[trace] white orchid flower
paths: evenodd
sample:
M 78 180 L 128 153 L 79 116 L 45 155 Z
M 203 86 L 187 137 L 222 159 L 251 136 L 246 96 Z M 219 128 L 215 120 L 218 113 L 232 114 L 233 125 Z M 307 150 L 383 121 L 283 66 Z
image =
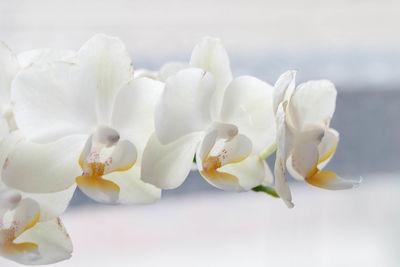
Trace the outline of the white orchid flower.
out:
M 0 116 L 0 139 L 6 136 L 9 131 L 9 128 L 14 128 L 13 117 L 11 107 L 10 94 L 12 81 L 20 68 L 18 61 L 16 57 L 12 52 L 4 43 L 0 42 Z
M 12 99 L 15 103 L 14 112 L 17 125 L 24 136 L 32 142 L 19 144 L 9 153 L 6 166 L 3 167 L 3 181 L 9 186 L 29 193 L 47 193 L 65 190 L 76 183 L 85 194 L 97 201 L 107 203 L 151 203 L 160 197 L 160 190 L 149 184 L 144 183 L 139 179 L 140 169 L 135 162 L 140 161 L 144 145 L 154 129 L 153 122 L 153 109 L 163 87 L 163 83 L 145 78 L 133 80 L 133 67 L 126 48 L 119 39 L 97 34 L 78 51 L 73 63 L 60 62 L 44 65 L 35 65 L 22 70 L 14 79 L 12 91 Z
M 339 133 L 335 130 L 329 127 L 335 108 L 337 91 L 333 83 L 327 80 L 309 81 L 300 85 L 295 87 L 295 71 L 289 71 L 281 75 L 275 85 L 274 102 L 274 109 L 276 113 L 277 127 L 277 136 L 278 148 L 276 153 L 275 170 L 275 180 L 277 192 L 289 207 L 293 207 L 292 199 L 289 187 L 286 180 L 285 173 L 286 168 L 294 178 L 318 187 L 332 190 L 347 189 L 359 184 L 359 181 L 345 180 L 339 177 L 336 173 L 329 171 L 321 171 L 333 156 L 339 141 Z
M 55 193 L 39 194 L 27 193 L 10 188 L 0 181 L 0 255 L 4 257 L 22 264 L 36 265 L 49 264 L 70 258 L 72 251 L 72 243 L 58 216 L 64 212 L 70 202 L 76 186 L 74 185 L 62 191 Z M 6 45 L 0 42 L 0 74 L 1 116 L 0 157 L 0 166 L 7 164 L 6 158 L 8 154 L 17 143 L 26 142 L 14 121 L 13 106 L 10 97 L 12 81 L 20 70 L 32 64 L 46 64 L 51 61 L 60 60 L 73 55 L 71 51 L 46 49 L 40 49 L 24 52 L 16 57 Z
M 10 98 L 11 92 L 11 84 L 16 75 L 20 70 L 33 64 L 46 64 L 55 61 L 67 61 L 74 57 L 75 52 L 68 50 L 42 49 L 37 49 L 23 52 L 17 55 L 14 54 L 5 44 L 0 41 L 0 116 L 0 138 L 4 137 L 8 132 L 16 130 L 17 126 L 15 124 L 13 112 L 13 105 Z
M 219 117 L 213 117 L 213 98 L 216 93 L 216 82 L 211 74 L 201 69 L 191 68 L 181 71 L 167 80 L 165 88 L 157 107 L 155 117 L 156 134 L 151 137 L 144 151 L 142 166 L 142 180 L 153 184 L 162 189 L 170 189 L 178 187 L 185 179 L 190 171 L 193 158 L 196 152 L 196 161 L 201 175 L 211 184 L 223 190 L 236 191 L 246 191 L 267 181 L 271 182 L 272 176 L 266 164 L 259 154 L 274 142 L 275 128 L 272 101 L 273 87 L 253 77 L 247 76 L 239 77 L 233 80 L 226 89 Z
M 186 68 L 174 74 L 167 79 L 164 91 L 156 108 L 155 121 L 155 133 L 148 142 L 144 152 L 142 166 L 142 180 L 153 184 L 162 189 L 169 189 L 178 187 L 184 181 L 191 169 L 193 158 L 195 154 L 198 168 L 202 176 L 211 184 L 221 189 L 233 191 L 246 191 L 261 184 L 269 184 L 272 180 L 272 174 L 260 155 L 265 149 L 271 146 L 275 139 L 275 125 L 272 104 L 273 87 L 253 77 L 247 76 L 239 77 L 233 80 L 227 53 L 219 40 L 206 37 L 194 49 L 189 64 L 198 68 Z M 174 68 L 177 70 L 185 65 L 181 65 Z
M 59 218 L 55 218 L 47 221 L 40 221 L 41 211 L 39 204 L 34 200 L 30 198 L 24 198 L 17 192 L 10 190 L 0 191 L 0 255 L 6 258 L 22 264 L 35 265 L 51 264 L 71 258 L 72 244 L 69 236 Z
M 212 102 L 211 112 L 213 116 L 218 116 L 222 102 L 225 89 L 232 80 L 232 75 L 230 67 L 230 63 L 228 55 L 220 39 L 207 36 L 202 38 L 201 42 L 196 45 L 193 49 L 189 63 L 181 62 L 171 62 L 167 63 L 160 69 L 159 78 L 160 80 L 165 82 L 168 78 L 174 75 L 181 70 L 189 68 L 200 68 L 213 75 L 216 83 L 216 87 Z
M 0 56 L 2 60 L 0 62 L 0 77 L 1 85 L 0 89 L 1 101 L 1 109 L 0 125 L 3 130 L 0 139 L 0 166 L 3 166 L 8 154 L 16 145 L 27 141 L 18 129 L 14 119 L 13 104 L 10 97 L 12 81 L 20 70 L 33 64 L 40 65 L 47 64 L 54 61 L 67 61 L 75 56 L 75 52 L 70 50 L 36 49 L 20 53 L 17 57 L 6 45 L 0 42 Z M 24 198 L 33 198 L 40 205 L 41 211 L 40 221 L 52 220 L 62 214 L 67 207 L 77 185 L 73 185 L 61 192 L 44 194 L 31 194 L 20 191 L 17 192 Z M 0 190 L 12 190 L 4 184 L 0 180 Z
M 72 243 L 63 225 L 58 217 L 63 213 L 68 205 L 74 191 L 75 187 L 71 187 L 67 190 L 55 193 L 39 194 L 26 193 L 9 188 L 5 184 L 0 181 L 0 255 L 11 260 L 24 264 L 34 265 L 49 264 L 70 258 L 72 251 Z M 4 138 L 0 143 L 0 167 L 8 163 L 6 159 L 8 154 L 16 144 L 23 139 L 17 130 Z

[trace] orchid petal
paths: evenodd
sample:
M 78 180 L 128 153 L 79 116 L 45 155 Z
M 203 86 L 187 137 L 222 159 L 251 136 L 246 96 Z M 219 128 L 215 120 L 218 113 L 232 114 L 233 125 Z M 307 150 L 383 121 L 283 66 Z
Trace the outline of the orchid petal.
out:
M 16 262 L 22 264 L 31 265 L 35 265 L 31 262 L 33 262 L 38 260 L 40 256 L 39 255 L 38 248 L 37 244 L 30 242 L 19 242 L 17 243 L 11 243 L 3 245 L 3 247 L 0 247 L 0 255 L 8 259 Z
M 328 126 L 333 115 L 335 107 L 337 91 L 333 83 L 326 80 L 320 80 L 318 81 L 310 81 L 299 85 L 292 96 L 289 106 L 289 112 L 291 119 L 295 125 L 296 128 L 301 131 L 310 126 L 317 126 L 324 127 Z
M 2 217 L 7 210 L 10 210 L 15 209 L 18 204 L 21 200 L 22 196 L 21 195 L 18 191 L 10 189 L 6 189 L 2 188 L 0 191 L 0 218 L 2 218 Z
M 275 118 L 272 106 L 272 95 L 275 88 L 260 80 L 250 76 L 243 76 L 235 79 L 230 83 L 225 92 L 221 114 L 221 120 L 225 122 L 234 124 L 238 127 L 240 132 L 250 138 L 253 144 L 255 153 L 259 153 L 264 150 L 275 142 L 276 134 Z
M 105 178 L 117 184 L 120 188 L 118 203 L 127 204 L 148 204 L 153 203 L 158 200 L 161 196 L 161 190 L 154 186 L 154 185 L 143 182 L 140 178 L 141 169 L 140 166 L 135 165 L 130 169 L 126 171 L 122 172 L 111 173 L 105 176 Z
M 203 131 L 211 122 L 209 106 L 210 101 L 215 89 L 215 84 L 214 79 L 211 74 L 207 73 L 200 69 L 191 68 L 180 71 L 176 75 L 169 78 L 166 83 L 165 88 L 155 112 L 155 128 L 158 139 L 163 144 L 167 144 L 174 141 L 183 136 L 195 132 Z
M 137 148 L 139 157 L 140 157 L 147 142 L 154 130 L 154 112 L 156 104 L 160 97 L 165 84 L 160 82 L 146 78 L 140 78 L 134 80 L 124 87 L 119 93 L 116 99 L 112 119 L 112 126 L 118 130 L 122 137 L 131 141 Z
M 318 148 L 324 135 L 324 129 L 318 127 L 307 130 L 303 132 L 297 133 L 294 147 L 289 157 L 286 162 L 286 166 L 289 172 L 294 178 L 299 180 L 303 180 L 307 177 L 311 176 L 318 171 L 317 167 L 319 155 Z
M 147 183 L 150 183 L 162 189 L 172 189 L 178 187 L 183 183 L 190 171 L 192 166 L 192 162 L 196 151 L 197 146 L 200 141 L 201 135 L 197 134 L 192 134 L 180 138 L 174 142 L 164 145 L 161 144 L 156 135 L 152 135 L 147 144 L 144 150 L 142 164 L 141 180 Z
M 147 69 L 143 69 L 143 68 L 141 69 L 136 69 L 134 73 L 133 79 L 144 78 L 146 78 L 154 80 L 158 80 L 159 73 L 156 71 L 152 71 Z
M 191 66 L 187 63 L 183 62 L 168 62 L 162 66 L 159 73 L 159 80 L 165 82 L 169 77 L 173 76 L 177 73 L 182 70 L 190 67 Z
M 209 37 L 204 37 L 199 44 L 195 46 L 192 52 L 190 62 L 190 66 L 203 69 L 204 70 L 211 73 L 215 78 L 216 82 L 216 86 L 223 89 L 230 83 L 232 79 L 232 75 L 230 67 L 229 57 L 220 39 Z
M 275 180 L 275 185 L 276 191 L 280 197 L 289 208 L 293 208 L 295 206 L 292 202 L 292 198 L 289 186 L 288 186 L 285 174 L 285 170 L 279 148 L 276 153 L 276 157 L 274 170 Z
M 204 160 L 214 146 L 218 138 L 219 139 L 225 139 L 228 141 L 235 137 L 238 133 L 238 129 L 235 125 L 218 122 L 213 122 L 210 127 L 207 133 L 206 133 L 196 154 L 196 156 L 200 161 Z
M 291 168 L 288 168 L 288 170 L 293 177 L 298 179 L 299 177 L 303 177 L 303 179 L 313 176 L 318 170 L 317 166 L 318 162 L 318 148 L 314 143 L 308 142 L 310 143 L 302 143 L 295 146 L 293 153 L 290 158 L 291 160 Z M 295 173 L 291 172 L 294 171 Z
M 282 162 L 285 162 L 286 160 L 290 155 L 295 143 L 295 138 L 296 134 L 294 129 L 290 127 L 286 120 L 286 116 L 287 116 L 284 110 L 285 110 L 287 104 L 286 100 L 278 106 L 277 114 L 276 114 L 277 136 L 277 140 L 278 146 L 277 146 L 280 151 L 280 155 L 282 158 Z
M 318 147 L 319 152 L 318 167 L 321 170 L 326 166 L 333 156 L 336 150 L 339 140 L 339 133 L 335 130 L 331 128 L 330 128 L 326 130 L 325 129 L 324 135 L 319 146 Z
M 35 65 L 20 72 L 16 77 L 13 84 L 12 99 L 15 103 L 14 112 L 16 121 L 19 128 L 26 137 L 30 140 L 38 142 L 51 142 L 72 134 L 90 134 L 97 123 L 95 104 L 93 97 L 96 92 L 96 85 L 90 75 L 89 75 L 76 65 L 64 63 L 55 63 L 50 65 L 42 66 Z
M 60 219 L 58 218 L 50 221 L 37 223 L 33 228 L 21 234 L 15 241 L 16 245 L 21 244 L 32 244 L 36 245 L 36 250 L 27 255 L 28 254 L 22 252 L 11 255 L 4 255 L 4 256 L 22 264 L 35 265 L 52 264 L 63 260 L 70 259 L 73 249 L 71 240 Z
M 4 43 L 0 42 L 0 112 L 3 112 L 2 109 L 10 104 L 10 93 L 11 83 L 14 77 L 19 69 L 19 65 L 17 60 L 15 56 L 11 51 Z
M 115 99 L 120 89 L 126 84 L 133 79 L 133 66 L 128 52 L 125 46 L 121 40 L 117 38 L 108 36 L 101 34 L 97 34 L 85 43 L 78 52 L 77 57 L 77 63 L 85 69 L 84 73 L 89 73 L 95 77 L 97 87 L 96 102 L 96 107 L 99 123 L 106 124 L 110 124 Z
M 211 171 L 200 171 L 201 175 L 205 178 L 206 181 L 215 187 L 226 191 L 238 192 L 243 191 L 243 189 L 240 184 L 238 179 L 235 175 L 225 172 L 213 170 L 209 170 Z
M 289 101 L 294 89 L 295 89 L 295 81 L 296 71 L 287 71 L 280 76 L 274 85 L 275 89 L 273 96 L 273 109 L 276 114 L 279 104 L 285 101 Z
M 216 130 L 215 130 L 208 133 L 203 139 L 196 154 L 200 156 L 197 161 L 198 168 L 202 176 L 211 184 L 220 189 L 230 191 L 238 191 L 249 190 L 248 185 L 255 180 L 253 187 L 260 184 L 264 177 L 264 173 L 251 177 L 251 175 L 244 175 L 244 170 L 250 165 L 252 161 L 250 161 L 236 167 L 230 167 L 222 168 L 223 166 L 234 165 L 241 163 L 249 156 L 252 150 L 252 142 L 245 136 L 239 134 L 226 141 L 220 140 L 216 141 L 219 137 Z M 228 171 L 231 170 L 235 173 L 243 176 L 240 178 Z M 243 187 L 241 185 L 239 179 L 242 179 Z M 214 155 L 214 150 L 218 155 Z
M 272 177 L 273 176 L 269 176 L 270 171 L 264 168 L 266 167 L 263 160 L 260 159 L 257 155 L 253 155 L 248 157 L 242 161 L 234 164 L 229 164 L 225 165 L 218 169 L 218 171 L 228 173 L 236 177 L 241 188 L 241 191 L 247 191 L 254 187 L 255 187 L 267 181 L 271 181 Z
M 59 141 L 47 144 L 39 144 L 27 142 L 21 142 L 10 152 L 2 171 L 2 179 L 7 185 L 13 188 L 18 189 L 24 192 L 35 193 L 49 193 L 56 192 L 68 189 L 74 182 L 75 177 L 81 172 L 78 162 L 79 156 L 87 136 L 76 135 L 60 139 Z
M 314 186 L 326 189 L 333 190 L 338 190 L 349 189 L 357 186 L 360 184 L 361 180 L 357 181 L 353 180 L 347 180 L 343 179 L 336 174 L 336 173 L 329 171 L 323 171 L 317 173 L 310 177 L 306 178 L 306 182 Z
M 51 193 L 43 193 L 39 194 L 31 193 L 27 193 L 21 192 L 23 198 L 29 198 L 35 200 L 39 204 L 40 208 L 40 217 L 39 221 L 47 221 L 58 217 L 65 211 L 69 204 L 72 198 L 76 188 L 76 185 L 74 184 L 67 189 L 59 192 Z
M 17 238 L 22 232 L 23 232 L 31 228 L 38 222 L 40 215 L 40 207 L 37 202 L 31 199 L 27 198 L 26 199 L 22 199 L 18 204 L 15 209 L 15 214 L 14 212 L 12 227 L 14 227 L 14 233 Z
M 44 221 L 52 219 L 57 217 L 63 213 L 67 207 L 75 191 L 76 185 L 72 185 L 66 190 L 54 193 L 45 193 L 37 194 L 33 193 L 19 192 L 14 190 L 8 189 L 6 185 L 0 180 L 0 188 L 4 188 L 7 193 L 6 195 L 11 195 L 10 197 L 14 195 L 14 199 L 11 203 L 16 203 L 15 199 L 29 198 L 35 200 L 40 206 L 40 221 Z M 0 166 L 3 166 L 6 161 L 8 155 L 17 144 L 24 141 L 19 131 L 15 131 L 8 135 L 0 144 Z M 7 160 L 7 164 L 9 164 L 9 160 Z M 4 196 L 2 192 L 0 195 Z M 17 198 L 15 198 L 16 196 L 20 196 Z M 0 203 L 2 203 L 1 199 Z
M 211 73 L 215 79 L 216 83 L 216 91 L 213 97 L 211 105 L 211 113 L 213 118 L 217 118 L 220 112 L 225 89 L 232 80 L 232 74 L 231 72 L 229 58 L 225 49 L 219 39 L 210 37 L 204 37 L 201 42 L 194 47 L 191 57 L 190 62 L 190 66 L 200 68 L 206 71 Z
M 76 52 L 72 50 L 59 50 L 44 48 L 46 49 L 37 49 L 25 51 L 16 55 L 21 68 L 25 68 L 29 66 L 34 63 L 35 64 L 44 64 L 57 61 L 60 61 L 74 63 L 74 57 L 76 56 Z
M 117 203 L 119 198 L 120 188 L 117 184 L 101 177 L 83 176 L 78 176 L 75 180 L 80 190 L 84 193 L 89 197 L 98 202 L 108 204 L 112 204 Z
M 136 148 L 130 141 L 126 140 L 122 140 L 117 143 L 117 144 L 113 150 L 110 157 L 111 158 L 111 162 L 106 165 L 104 174 L 106 174 L 112 172 L 119 172 L 128 170 L 135 164 L 137 157 L 137 152 Z
M 252 143 L 250 139 L 244 135 L 240 134 L 237 135 L 230 140 L 225 142 L 221 152 L 221 154 L 220 158 L 222 166 L 229 164 L 237 163 L 242 161 L 250 155 L 252 150 Z
M 265 170 L 263 182 L 260 184 L 266 186 L 272 185 L 274 181 L 274 177 L 272 172 L 268 164 L 263 160 L 262 159 L 264 166 L 264 170 Z
M 9 128 L 7 120 L 6 120 L 2 117 L 0 117 L 0 140 L 3 140 L 4 136 L 5 138 L 9 132 Z

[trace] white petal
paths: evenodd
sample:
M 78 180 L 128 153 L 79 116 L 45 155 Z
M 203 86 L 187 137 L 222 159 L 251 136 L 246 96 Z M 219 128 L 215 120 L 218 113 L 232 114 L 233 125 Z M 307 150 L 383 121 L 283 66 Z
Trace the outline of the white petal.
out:
M 40 217 L 39 221 L 47 221 L 56 218 L 61 215 L 65 211 L 69 204 L 72 198 L 76 188 L 76 185 L 74 184 L 66 190 L 54 193 L 41 193 L 43 194 L 28 193 L 20 192 L 24 198 L 29 198 L 35 200 L 39 204 L 40 208 Z
M 15 75 L 19 69 L 18 61 L 15 56 L 11 51 L 4 43 L 0 42 L 0 113 L 4 107 L 10 104 L 10 93 L 11 83 Z
M 76 178 L 76 182 L 80 190 L 90 198 L 98 202 L 106 204 L 114 204 L 118 202 L 120 191 L 120 187 L 115 183 L 109 180 L 102 177 L 78 176 Z
M 242 190 L 247 191 L 254 187 L 258 186 L 258 185 L 262 184 L 267 175 L 268 170 L 265 169 L 264 161 L 260 159 L 257 155 L 253 155 L 240 162 L 237 163 L 224 165 L 223 167 L 219 168 L 219 171 L 228 173 L 237 177 L 239 183 Z M 271 177 L 267 178 L 270 179 Z
M 318 147 L 319 154 L 318 167 L 321 170 L 325 167 L 333 156 L 336 150 L 339 140 L 339 133 L 335 130 L 331 128 L 325 130 L 324 135 Z
M 35 201 L 31 199 L 27 198 L 20 201 L 15 209 L 14 217 L 13 218 L 13 226 L 15 230 L 15 235 L 16 237 L 26 230 L 31 228 L 32 227 L 38 222 L 40 215 L 40 207 L 36 201 Z
M 9 132 L 9 128 L 7 120 L 6 120 L 2 117 L 0 117 L 0 141 L 4 139 L 2 138 L 5 138 Z
M 134 75 L 134 79 L 142 78 L 146 78 L 154 80 L 158 80 L 159 73 L 157 71 L 153 71 L 146 69 L 142 69 L 144 68 L 135 70 Z
M 220 140 L 220 144 L 215 145 L 218 137 L 215 133 L 217 131 L 212 131 L 204 137 L 200 145 L 197 154 L 201 157 L 196 157 L 198 168 L 201 174 L 209 183 L 218 188 L 228 191 L 241 191 L 248 190 L 262 183 L 264 176 L 263 170 L 257 173 L 257 164 L 250 160 L 250 161 L 243 163 L 252 151 L 252 144 L 250 140 L 243 135 L 237 135 L 227 141 Z M 258 167 L 264 167 L 261 160 L 256 156 L 259 161 Z M 209 146 L 211 145 L 215 146 L 210 151 L 206 152 Z M 249 169 L 251 168 L 255 168 L 251 171 Z M 237 176 L 241 174 L 241 178 Z M 235 167 L 232 165 L 238 165 Z M 245 174 L 247 170 L 248 174 Z
M 33 63 L 38 64 L 44 64 L 57 61 L 72 62 L 74 61 L 74 57 L 76 56 L 76 52 L 72 50 L 61 50 L 51 49 L 45 48 L 47 49 L 37 49 L 25 51 L 16 55 L 21 68 L 25 68 L 29 66 Z
M 2 179 L 7 185 L 25 192 L 34 193 L 49 193 L 56 192 L 68 189 L 75 181 L 75 177 L 82 173 L 78 163 L 80 153 L 88 136 L 71 136 L 59 140 L 59 141 L 47 144 L 39 144 L 27 142 L 23 142 L 19 144 L 12 150 L 7 159 L 2 171 Z
M 157 136 L 162 144 L 166 144 L 172 142 L 185 135 L 195 132 L 204 130 L 211 122 L 210 111 L 209 107 L 212 96 L 215 90 L 215 81 L 211 74 L 207 73 L 200 69 L 189 68 L 181 71 L 167 80 L 164 91 L 157 106 L 155 116 L 155 127 Z
M 335 110 L 336 98 L 337 92 L 333 83 L 326 80 L 320 80 L 318 81 L 309 81 L 298 86 L 295 90 L 289 105 L 289 113 L 297 129 L 302 130 L 310 126 L 328 126 Z
M 278 106 L 278 108 L 276 116 L 277 134 L 277 138 L 278 148 L 280 151 L 280 155 L 282 158 L 282 162 L 286 161 L 287 157 L 289 157 L 294 145 L 295 141 L 296 131 L 290 127 L 291 126 L 287 123 L 285 109 L 287 102 L 285 101 Z
M 209 37 L 204 37 L 200 43 L 195 46 L 192 52 L 190 62 L 190 66 L 200 68 L 210 73 L 214 76 L 216 81 L 217 87 L 224 89 L 232 80 L 232 76 L 229 59 L 228 55 L 220 40 L 220 39 Z
M 2 140 L 0 142 L 0 165 L 1 169 L 3 167 L 8 155 L 12 149 L 16 146 L 17 143 L 23 141 L 24 139 L 20 131 L 14 131 L 8 135 Z M 1 181 L 0 183 L 0 187 L 4 187 L 2 183 Z
M 219 114 L 221 108 L 224 91 L 227 86 L 232 80 L 232 75 L 230 67 L 229 58 L 225 49 L 219 39 L 215 38 L 208 37 L 204 37 L 201 42 L 194 47 L 191 57 L 190 62 L 190 66 L 200 68 L 206 71 L 211 73 L 214 77 L 216 82 L 216 92 L 212 100 L 211 106 L 211 110 L 213 118 L 217 118 Z
M 203 138 L 196 153 L 196 160 L 197 164 L 200 164 L 199 170 L 203 170 L 202 169 L 201 165 L 203 160 L 207 157 L 216 143 L 218 136 L 218 131 L 215 129 L 206 134 Z
M 322 171 L 324 172 L 319 172 L 314 175 L 313 176 L 306 179 L 307 182 L 312 185 L 318 187 L 331 190 L 338 190 L 349 189 L 357 186 L 361 183 L 361 179 L 357 181 L 355 180 L 347 180 L 343 179 L 336 174 L 336 173 L 329 171 Z
M 146 183 L 140 180 L 140 173 L 141 171 L 138 163 L 127 171 L 111 173 L 105 176 L 105 178 L 117 184 L 120 188 L 118 203 L 127 204 L 148 204 L 153 203 L 158 200 L 161 196 L 161 190 L 155 187 L 154 185 Z
M 167 145 L 162 145 L 154 134 L 150 139 L 143 153 L 141 180 L 147 183 L 150 183 L 162 189 L 172 189 L 178 187 L 183 183 L 190 171 L 197 146 L 200 141 L 201 136 L 197 134 L 192 134 L 180 138 L 174 142 Z
M 242 161 L 250 155 L 252 151 L 252 143 L 250 139 L 244 135 L 240 134 L 227 141 L 226 141 L 222 149 L 220 158 L 221 162 L 222 165 L 229 164 L 237 163 Z
M 299 177 L 303 177 L 303 179 L 309 177 L 313 175 L 318 171 L 317 167 L 318 161 L 318 149 L 316 145 L 310 142 L 308 143 L 302 143 L 295 146 L 293 153 L 290 158 L 291 160 L 291 168 L 288 168 L 288 170 L 293 177 L 299 179 Z
M 293 208 L 295 206 L 292 202 L 292 198 L 289 186 L 286 179 L 284 166 L 282 160 L 282 159 L 279 148 L 276 153 L 276 157 L 274 170 L 275 180 L 275 185 L 276 191 L 280 197 L 289 208 Z
M 154 131 L 154 118 L 155 106 L 161 95 L 164 85 L 163 83 L 146 78 L 140 78 L 132 81 L 122 89 L 117 96 L 114 108 L 112 122 L 112 126 L 117 129 L 122 138 L 130 140 L 137 148 L 139 157 L 140 157 L 148 139 Z
M 6 221 L 7 226 L 4 229 L 1 224 L 0 235 L 0 255 L 14 261 L 25 264 L 30 264 L 31 261 L 38 258 L 38 245 L 31 242 L 19 241 L 18 237 L 23 235 L 23 233 L 36 226 L 40 216 L 40 209 L 38 204 L 33 199 L 22 199 L 11 213 L 7 214 L 12 216 L 8 218 L 3 217 L 1 219 Z
M 294 168 L 292 163 L 293 163 L 292 155 L 291 155 L 287 158 L 286 163 L 286 168 L 291 176 L 297 180 L 301 181 L 305 181 L 304 180 L 305 177 L 301 174 Z
M 85 43 L 78 52 L 77 58 L 78 64 L 82 65 L 95 77 L 97 85 L 97 111 L 98 117 L 101 123 L 108 124 L 110 123 L 113 108 L 115 99 L 120 89 L 131 80 L 133 79 L 133 66 L 128 52 L 125 46 L 121 40 L 117 38 L 108 36 L 101 34 L 97 34 Z
M 286 162 L 286 166 L 289 172 L 294 178 L 302 181 L 307 177 L 311 176 L 318 171 L 317 167 L 319 155 L 318 148 L 324 135 L 324 129 L 317 127 L 296 134 L 295 139 L 293 150 L 291 150 L 290 154 Z
M 268 186 L 272 185 L 274 181 L 274 177 L 270 168 L 268 164 L 263 159 L 265 174 L 262 184 L 262 185 L 267 186 Z
M 204 177 L 206 181 L 215 187 L 225 191 L 238 192 L 244 191 L 244 190 L 240 184 L 239 181 L 238 177 L 234 175 L 227 172 L 218 171 L 214 171 L 204 172 L 201 171 L 202 176 Z
M 0 218 L 2 218 L 4 214 L 7 210 L 10 210 L 15 209 L 18 204 L 21 200 L 22 196 L 21 195 L 18 191 L 10 189 L 6 189 L 2 188 L 0 191 Z
M 80 68 L 72 64 L 64 63 L 56 63 L 44 66 L 35 65 L 20 72 L 16 77 L 13 84 L 12 99 L 15 103 L 14 112 L 16 121 L 19 128 L 28 139 L 39 142 L 51 142 L 68 135 L 85 133 L 90 134 L 97 123 L 96 110 L 95 101 L 93 99 L 96 94 L 96 85 L 92 77 Z
M 70 258 L 73 250 L 72 243 L 69 236 L 59 218 L 50 221 L 37 223 L 33 228 L 25 232 L 14 241 L 17 243 L 30 242 L 38 245 L 38 254 L 32 256 L 34 257 L 30 257 L 27 255 L 15 255 L 13 260 L 23 264 L 34 265 L 50 264 L 65 260 Z
M 110 127 L 102 125 L 104 126 L 102 126 L 97 127 L 97 128 L 93 135 L 88 139 L 92 139 L 91 141 L 94 143 L 103 145 L 107 147 L 113 146 L 114 145 L 120 140 L 120 136 L 118 132 L 114 129 Z M 87 149 L 85 145 L 85 150 Z
M 159 80 L 164 82 L 170 77 L 174 75 L 178 72 L 182 70 L 190 67 L 191 66 L 187 63 L 183 62 L 168 62 L 161 67 L 159 74 Z
M 249 137 L 253 144 L 255 153 L 258 153 L 270 146 L 274 143 L 276 136 L 276 132 L 275 117 L 272 105 L 272 97 L 274 88 L 266 83 L 260 80 L 250 76 L 243 76 L 235 79 L 231 82 L 225 92 L 221 114 L 221 120 L 225 122 L 234 124 L 239 128 L 239 132 Z
M 208 155 L 216 143 L 217 139 L 224 139 L 228 141 L 235 137 L 238 133 L 238 129 L 235 125 L 217 122 L 213 122 L 202 140 L 198 150 L 196 154 L 196 158 L 201 161 Z
M 276 114 L 279 104 L 284 101 L 289 100 L 295 88 L 295 81 L 296 71 L 287 71 L 280 76 L 274 85 L 275 89 L 273 97 L 273 109 Z
M 111 156 L 110 156 L 112 160 L 110 164 L 106 166 L 105 170 L 105 174 L 112 172 L 119 171 L 117 172 L 124 171 L 125 171 L 129 169 L 135 164 L 137 157 L 137 152 L 136 148 L 130 141 L 126 140 L 122 140 L 117 143 L 117 144 L 112 152 Z

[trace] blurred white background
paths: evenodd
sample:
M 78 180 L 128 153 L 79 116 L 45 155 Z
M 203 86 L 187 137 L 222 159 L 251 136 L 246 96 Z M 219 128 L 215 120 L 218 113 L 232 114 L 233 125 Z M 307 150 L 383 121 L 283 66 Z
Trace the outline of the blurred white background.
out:
M 73 240 L 75 249 L 73 258 L 55 266 L 141 266 L 305 266 L 310 267 L 333 266 L 354 266 L 389 267 L 400 266 L 400 141 L 400 125 L 398 116 L 400 112 L 400 1 L 391 0 L 376 1 L 360 0 L 250 1 L 172 0 L 166 1 L 144 0 L 83 1 L 37 0 L 1 0 L 0 5 L 0 38 L 16 52 L 42 47 L 77 49 L 94 34 L 100 32 L 121 37 L 130 50 L 135 66 L 157 69 L 167 60 L 188 60 L 193 46 L 205 35 L 221 37 L 231 57 L 232 69 L 235 75 L 250 74 L 273 83 L 280 73 L 288 69 L 297 69 L 299 80 L 327 78 L 336 83 L 339 93 L 333 127 L 341 132 L 341 142 L 334 158 L 327 168 L 349 178 L 364 176 L 364 183 L 353 191 L 331 192 L 292 182 L 295 208 L 289 211 L 280 200 L 255 192 L 233 194 L 214 190 L 196 174 L 192 174 L 182 188 L 165 193 L 164 198 L 154 206 L 112 207 L 93 204 L 80 194 L 76 194 L 73 204 L 62 218 Z M 18 266 L 11 262 L 0 259 L 0 267 Z

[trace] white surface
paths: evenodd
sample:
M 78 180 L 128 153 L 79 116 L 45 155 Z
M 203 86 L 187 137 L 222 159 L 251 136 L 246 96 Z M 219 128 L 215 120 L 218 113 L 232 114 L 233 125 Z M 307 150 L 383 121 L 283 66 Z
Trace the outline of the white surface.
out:
M 373 87 L 380 90 L 390 87 L 397 89 L 400 82 L 400 36 L 397 32 L 400 24 L 400 1 L 392 0 L 327 0 L 323 1 L 313 0 L 294 1 L 290 0 L 204 0 L 200 1 L 190 0 L 51 0 L 0 0 L 0 40 L 4 41 L 16 52 L 43 47 L 77 49 L 94 34 L 100 32 L 120 37 L 126 44 L 132 56 L 136 68 L 144 67 L 157 69 L 168 60 L 188 60 L 193 47 L 205 34 L 221 38 L 231 57 L 234 75 L 252 74 L 273 84 L 281 73 L 289 69 L 299 70 L 298 81 L 327 78 L 338 84 L 363 90 Z
M 398 250 L 400 243 L 400 211 L 398 207 L 400 202 L 400 179 L 396 176 L 378 176 L 368 177 L 358 189 L 348 191 L 334 192 L 316 189 L 296 184 L 293 188 L 294 199 L 296 207 L 289 211 L 281 201 L 260 193 L 253 192 L 236 194 L 221 192 L 213 193 L 191 194 L 163 199 L 157 205 L 128 207 L 90 206 L 71 209 L 63 216 L 64 222 L 73 240 L 74 246 L 73 258 L 56 266 L 95 267 L 122 266 L 230 266 L 272 266 L 276 267 L 303 266 L 311 267 L 332 266 L 394 267 L 400 264 Z M 16 265 L 0 258 L 0 267 L 11 267 Z
M 149 52 L 149 48 L 157 47 L 158 51 L 151 51 L 151 54 L 178 52 L 176 48 L 188 50 L 204 35 L 214 35 L 222 38 L 231 50 L 242 49 L 247 51 L 286 47 L 291 49 L 323 47 L 328 48 L 361 48 L 389 47 L 396 48 L 400 43 L 400 36 L 396 34 L 400 20 L 399 16 L 400 2 L 395 0 L 355 0 L 351 1 L 339 0 L 318 1 L 314 0 L 293 1 L 287 0 L 261 0 L 237 1 L 223 0 L 219 1 L 171 0 L 167 1 L 149 0 L 88 0 L 84 1 L 76 0 L 65 1 L 61 0 L 2 0 L 0 4 L 0 38 L 7 42 L 17 50 L 43 46 L 60 47 L 78 47 L 94 33 L 103 32 L 119 36 L 127 43 L 133 53 Z

